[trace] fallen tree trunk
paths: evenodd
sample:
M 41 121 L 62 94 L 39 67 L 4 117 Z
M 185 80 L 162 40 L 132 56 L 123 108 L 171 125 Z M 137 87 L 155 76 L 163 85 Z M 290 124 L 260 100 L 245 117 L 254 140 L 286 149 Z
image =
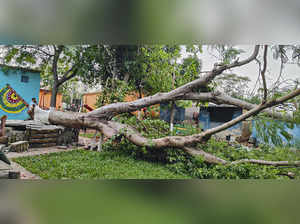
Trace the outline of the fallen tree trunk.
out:
M 200 155 L 204 157 L 206 162 L 213 164 L 221 164 L 226 165 L 231 164 L 250 163 L 279 166 L 282 164 L 287 165 L 287 161 L 282 161 L 277 163 L 272 161 L 248 160 L 242 160 L 231 163 L 200 150 L 192 149 L 197 143 L 206 142 L 212 135 L 227 129 L 248 118 L 264 111 L 273 117 L 279 118 L 283 118 L 282 114 L 270 110 L 271 107 L 281 104 L 299 95 L 300 95 L 300 88 L 293 91 L 285 96 L 276 99 L 264 100 L 262 104 L 258 105 L 251 104 L 238 99 L 233 98 L 221 93 L 194 93 L 195 88 L 205 87 L 216 77 L 226 70 L 246 64 L 256 59 L 260 46 L 256 46 L 252 55 L 248 58 L 239 62 L 237 61 L 228 65 L 216 65 L 213 70 L 202 77 L 166 93 L 158 93 L 152 96 L 147 97 L 130 102 L 120 102 L 107 105 L 87 113 L 64 112 L 53 110 L 47 111 L 43 111 L 36 107 L 35 110 L 35 120 L 40 118 L 41 121 L 72 128 L 91 128 L 99 131 L 108 138 L 117 137 L 124 137 L 134 144 L 138 146 L 158 149 L 171 148 L 178 148 L 184 150 L 192 155 Z M 120 123 L 110 120 L 118 114 L 133 112 L 152 105 L 179 100 L 201 100 L 207 102 L 223 103 L 238 106 L 248 110 L 247 112 L 234 119 L 219 126 L 202 132 L 201 133 L 188 136 L 170 136 L 154 139 L 144 137 L 133 128 L 128 125 Z M 296 161 L 293 165 L 299 165 Z
M 116 135 L 123 135 L 136 145 L 145 147 L 160 148 L 172 147 L 181 148 L 201 142 L 205 142 L 214 134 L 223 131 L 252 116 L 257 114 L 262 111 L 268 108 L 282 103 L 296 96 L 300 95 L 300 89 L 298 89 L 283 97 L 277 99 L 271 100 L 263 104 L 259 105 L 247 112 L 234 119 L 219 126 L 205 131 L 198 134 L 187 136 L 169 136 L 161 138 L 155 139 L 149 139 L 142 136 L 135 130 L 131 127 L 127 125 L 118 123 L 113 121 L 102 120 L 98 119 L 89 113 L 64 112 L 58 111 L 53 110 L 49 112 L 48 120 L 51 124 L 60 125 L 73 128 L 90 128 L 98 130 L 106 136 L 110 138 Z

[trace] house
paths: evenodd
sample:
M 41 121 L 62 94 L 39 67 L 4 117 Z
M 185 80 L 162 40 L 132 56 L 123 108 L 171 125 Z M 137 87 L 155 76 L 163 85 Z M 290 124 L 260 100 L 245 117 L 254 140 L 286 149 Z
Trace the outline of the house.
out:
M 243 110 L 242 108 L 230 105 L 224 104 L 220 105 L 210 104 L 206 107 L 202 106 L 203 107 L 200 107 L 199 117 L 199 121 L 201 125 L 202 123 L 202 128 L 205 130 L 216 127 L 236 118 L 237 117 L 243 114 Z M 234 126 L 228 129 L 241 129 L 242 123 L 239 123 Z
M 44 89 L 40 89 L 39 94 L 39 107 L 46 110 L 50 108 L 51 97 L 52 95 L 51 90 Z M 56 109 L 62 108 L 62 94 L 60 93 L 58 93 L 56 97 Z
M 39 99 L 40 81 L 40 71 L 36 70 L 11 66 L 6 66 L 0 65 L 0 117 L 7 114 L 8 120 L 24 120 L 30 117 L 27 113 L 29 105 L 33 98 Z

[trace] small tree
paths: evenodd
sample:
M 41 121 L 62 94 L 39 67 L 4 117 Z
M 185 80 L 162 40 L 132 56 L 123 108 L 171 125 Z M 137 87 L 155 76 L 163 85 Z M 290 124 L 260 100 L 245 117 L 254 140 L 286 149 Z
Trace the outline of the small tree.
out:
M 3 60 L 3 64 L 13 64 L 22 67 L 34 67 L 40 69 L 44 87 L 45 86 L 50 86 L 52 90 L 51 102 L 50 106 L 54 108 L 56 105 L 56 98 L 59 88 L 66 82 L 77 76 L 84 82 L 89 84 L 94 83 L 99 80 L 99 74 L 104 67 L 100 65 L 103 61 L 99 53 L 104 48 L 99 46 L 79 45 L 70 46 L 62 45 L 6 45 L 1 48 L 1 53 L 4 55 Z

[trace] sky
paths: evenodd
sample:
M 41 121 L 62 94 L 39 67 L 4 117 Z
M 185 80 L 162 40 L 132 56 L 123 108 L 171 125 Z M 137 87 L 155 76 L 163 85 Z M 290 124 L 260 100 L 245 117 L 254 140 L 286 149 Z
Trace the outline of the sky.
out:
M 253 61 L 246 65 L 232 69 L 232 72 L 236 74 L 242 76 L 246 76 L 252 80 L 249 84 L 250 89 L 254 88 L 259 73 L 258 66 L 257 62 Z M 267 69 L 266 73 L 267 85 L 270 86 L 277 80 L 280 70 L 280 60 L 275 60 L 273 57 L 273 51 L 269 49 L 268 51 L 267 64 Z M 211 52 L 208 50 L 208 46 L 203 46 L 203 53 L 199 55 L 199 56 L 202 61 L 202 71 L 208 71 L 212 70 L 214 64 L 218 61 L 216 58 L 217 52 Z M 285 79 L 289 79 L 293 80 L 300 79 L 300 67 L 295 64 L 285 64 L 282 75 Z M 240 60 L 245 59 L 251 55 L 254 49 L 254 45 L 241 45 L 235 47 L 246 51 L 240 55 Z M 258 58 L 262 58 L 263 49 L 260 49 L 260 53 Z

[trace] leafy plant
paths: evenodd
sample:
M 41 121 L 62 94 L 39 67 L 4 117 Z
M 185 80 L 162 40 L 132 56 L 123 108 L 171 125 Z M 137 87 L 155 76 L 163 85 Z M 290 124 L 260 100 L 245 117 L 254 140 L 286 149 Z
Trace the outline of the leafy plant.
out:
M 188 175 L 194 178 L 217 179 L 276 179 L 289 178 L 283 174 L 292 171 L 299 179 L 299 169 L 287 167 L 285 168 L 278 168 L 270 166 L 257 165 L 253 164 L 240 164 L 228 166 L 224 165 L 216 165 L 206 164 L 201 156 L 197 157 L 191 156 L 180 149 L 170 148 L 160 150 L 154 149 L 149 149 L 145 147 L 138 147 L 128 141 L 124 138 L 117 142 L 109 140 L 103 144 L 106 151 L 121 151 L 139 160 L 144 160 L 164 163 L 167 168 L 176 173 L 183 175 Z M 217 141 L 212 138 L 205 144 L 199 144 L 195 147 L 202 149 L 207 152 L 215 155 L 228 161 L 233 161 L 248 158 L 275 161 L 279 161 L 283 160 L 288 161 L 300 160 L 300 151 L 293 151 L 286 147 L 275 147 L 271 148 L 263 144 L 259 150 L 254 149 L 250 150 L 241 146 L 231 146 L 226 142 L 221 142 Z M 167 122 L 148 119 L 137 122 L 136 117 L 130 117 L 123 115 L 115 119 L 135 127 L 143 136 L 151 138 L 159 138 L 165 136 L 174 134 L 179 135 L 190 135 L 200 132 L 196 128 L 190 125 L 177 125 L 173 128 L 175 133 L 170 133 Z
M 289 144 L 293 140 L 293 136 L 286 130 L 291 129 L 293 129 L 294 125 L 293 123 L 289 122 L 283 122 L 260 116 L 258 120 L 257 118 L 254 123 L 255 123 L 255 128 L 257 132 L 257 135 L 258 139 L 262 139 L 264 144 L 274 145 L 278 146 L 282 146 L 285 144 Z M 284 137 L 285 141 L 284 142 L 282 137 Z

